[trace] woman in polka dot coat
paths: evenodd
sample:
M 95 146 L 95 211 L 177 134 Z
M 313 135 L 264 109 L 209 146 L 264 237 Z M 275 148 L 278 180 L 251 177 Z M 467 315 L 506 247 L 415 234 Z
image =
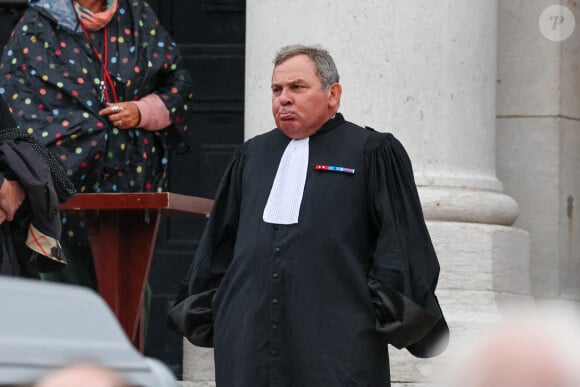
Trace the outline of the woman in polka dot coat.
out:
M 177 146 L 184 146 L 188 128 L 186 117 L 192 96 L 192 81 L 183 64 L 174 41 L 160 24 L 154 12 L 146 2 L 130 0 L 31 0 L 28 8 L 14 29 L 4 51 L 0 66 L 0 92 L 7 101 L 18 127 L 38 139 L 61 160 L 68 174 L 79 192 L 156 192 L 165 190 L 167 181 L 169 139 Z M 82 229 L 70 220 L 64 219 L 63 244 L 78 243 L 84 239 Z

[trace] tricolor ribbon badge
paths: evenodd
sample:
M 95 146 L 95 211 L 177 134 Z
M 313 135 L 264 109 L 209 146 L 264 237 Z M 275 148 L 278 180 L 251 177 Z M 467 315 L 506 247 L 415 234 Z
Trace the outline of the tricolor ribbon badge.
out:
M 315 165 L 314 169 L 318 171 L 326 171 L 337 172 L 341 173 L 354 174 L 356 169 L 352 168 L 342 167 L 338 166 L 324 165 L 316 164 L 318 165 Z

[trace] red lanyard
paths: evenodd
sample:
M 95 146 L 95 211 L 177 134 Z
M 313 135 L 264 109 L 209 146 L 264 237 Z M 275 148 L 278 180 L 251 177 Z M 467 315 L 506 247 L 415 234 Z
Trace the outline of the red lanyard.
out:
M 93 44 L 85 28 L 80 20 L 79 20 L 83 33 L 87 41 L 90 45 L 94 53 L 102 65 L 103 72 L 103 76 L 101 82 L 101 93 L 103 93 L 104 98 L 107 103 L 111 103 L 109 96 L 108 90 L 111 90 L 113 95 L 113 103 L 117 103 L 118 99 L 115 87 L 115 84 L 107 68 L 108 64 L 109 55 L 108 48 L 108 37 L 107 28 L 106 24 L 103 28 L 103 54 L 102 56 Z

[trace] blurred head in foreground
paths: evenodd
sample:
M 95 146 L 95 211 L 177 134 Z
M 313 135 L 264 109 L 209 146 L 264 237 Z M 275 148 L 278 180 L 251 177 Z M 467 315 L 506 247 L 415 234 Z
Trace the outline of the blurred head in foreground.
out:
M 129 385 L 122 377 L 113 371 L 99 365 L 89 364 L 75 364 L 52 372 L 48 374 L 35 384 L 34 387 L 128 387 Z
M 568 316 L 562 315 L 560 319 L 553 315 L 548 321 L 538 314 L 533 313 L 503 322 L 478 338 L 471 350 L 461 359 L 455 379 L 452 383 L 453 387 L 580 387 L 580 354 L 579 339 L 580 325 L 571 325 Z

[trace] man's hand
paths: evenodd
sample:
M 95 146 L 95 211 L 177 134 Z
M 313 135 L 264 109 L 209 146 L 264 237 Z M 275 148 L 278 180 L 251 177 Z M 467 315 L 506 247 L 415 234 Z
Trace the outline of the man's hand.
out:
M 0 188 L 0 224 L 4 222 L 5 220 L 12 221 L 16 212 L 25 199 L 26 195 L 18 181 L 12 180 L 5 178 Z

